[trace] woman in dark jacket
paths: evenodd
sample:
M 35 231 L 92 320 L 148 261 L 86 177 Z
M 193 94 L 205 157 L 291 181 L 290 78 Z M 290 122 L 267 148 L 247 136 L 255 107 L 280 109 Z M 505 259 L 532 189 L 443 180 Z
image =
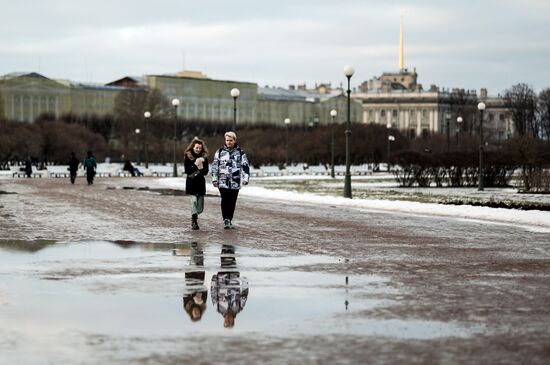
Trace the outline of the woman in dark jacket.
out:
M 187 176 L 186 181 L 186 194 L 191 196 L 192 228 L 194 230 L 198 230 L 198 215 L 203 212 L 204 204 L 204 197 L 206 190 L 205 177 L 208 173 L 208 152 L 204 142 L 195 136 L 185 151 L 184 165 Z

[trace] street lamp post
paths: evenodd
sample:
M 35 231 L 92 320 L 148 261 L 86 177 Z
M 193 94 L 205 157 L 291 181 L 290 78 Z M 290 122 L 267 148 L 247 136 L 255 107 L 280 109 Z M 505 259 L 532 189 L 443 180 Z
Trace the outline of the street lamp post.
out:
M 390 166 L 389 157 L 391 153 L 391 142 L 395 141 L 395 137 L 392 135 L 388 135 L 387 149 L 388 159 L 387 165 L 388 173 L 390 170 Z
M 345 135 L 346 137 L 346 169 L 345 178 L 344 193 L 344 197 L 352 199 L 350 164 L 351 162 L 350 151 L 351 153 L 351 135 L 350 108 L 351 89 L 350 88 L 350 80 L 354 73 L 354 68 L 348 65 L 344 66 L 344 73 L 347 78 L 347 119 Z
M 179 99 L 175 98 L 172 100 L 172 104 L 174 108 L 174 126 L 173 147 L 173 177 L 177 177 L 177 164 L 176 160 L 177 146 L 177 123 L 178 107 L 180 103 Z
M 335 119 L 337 115 L 337 110 L 333 109 L 330 111 L 331 121 L 331 177 L 335 179 L 335 166 L 334 168 L 335 160 L 335 152 L 334 129 Z
M 140 143 L 140 139 L 139 137 L 141 130 L 138 128 L 135 129 L 136 139 L 136 147 L 138 159 L 137 160 L 137 164 L 140 165 L 141 163 L 141 154 Z
M 483 180 L 484 176 L 484 151 L 483 128 L 483 114 L 486 107 L 485 103 L 481 102 L 478 105 L 478 109 L 480 112 L 479 135 L 479 171 L 478 190 L 483 192 L 484 188 L 484 184 Z
M 446 124 L 447 143 L 447 152 L 450 152 L 450 127 L 451 113 L 447 111 L 445 114 Z
M 145 168 L 148 169 L 149 158 L 148 153 L 148 121 L 151 116 L 151 114 L 149 111 L 145 111 L 144 114 L 145 121 L 144 125 L 145 129 L 144 134 L 144 138 L 145 158 Z
M 286 134 L 285 151 L 285 169 L 288 165 L 288 153 L 289 135 L 289 126 L 291 122 L 290 118 L 285 118 L 284 121 L 285 126 L 286 130 Z
M 456 142 L 457 148 L 459 145 L 459 135 L 461 131 L 461 127 L 463 120 L 464 119 L 460 116 L 458 116 L 456 122 L 457 122 L 456 131 Z
M 237 98 L 238 98 L 240 94 L 240 90 L 237 88 L 233 88 L 232 90 L 231 88 L 230 94 L 233 98 L 234 102 L 234 106 L 233 110 L 234 112 L 233 125 L 233 131 L 236 132 L 237 118 Z
M 388 133 L 387 152 L 387 159 L 386 157 L 387 165 L 387 170 L 389 173 L 390 169 L 389 157 L 390 155 L 390 138 L 389 140 L 390 135 L 390 131 L 392 127 L 391 121 L 386 124 L 386 126 Z

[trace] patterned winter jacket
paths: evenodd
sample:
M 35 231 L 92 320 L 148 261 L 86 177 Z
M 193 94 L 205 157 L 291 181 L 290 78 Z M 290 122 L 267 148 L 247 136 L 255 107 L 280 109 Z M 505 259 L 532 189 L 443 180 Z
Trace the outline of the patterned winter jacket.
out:
M 225 145 L 215 153 L 211 173 L 213 183 L 217 183 L 219 188 L 234 189 L 241 189 L 241 183 L 248 184 L 250 171 L 247 157 L 244 151 L 242 150 L 235 144 L 230 152 Z

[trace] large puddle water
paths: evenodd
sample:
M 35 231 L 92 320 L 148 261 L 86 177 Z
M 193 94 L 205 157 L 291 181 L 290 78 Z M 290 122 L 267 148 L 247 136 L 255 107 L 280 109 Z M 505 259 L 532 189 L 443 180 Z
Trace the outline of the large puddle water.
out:
M 287 337 L 306 335 L 348 335 L 390 337 L 404 339 L 428 339 L 440 337 L 467 337 L 481 330 L 459 324 L 411 319 L 389 320 L 368 317 L 364 312 L 377 306 L 393 306 L 400 293 L 391 287 L 388 277 L 335 274 L 347 262 L 344 258 L 308 255 L 293 255 L 286 253 L 255 250 L 229 245 L 190 243 L 175 244 L 95 241 L 75 242 L 25 242 L 0 240 L 0 352 L 9 349 L 22 350 L 28 345 L 43 349 L 70 336 L 105 335 L 111 337 L 156 337 L 246 335 L 258 334 Z

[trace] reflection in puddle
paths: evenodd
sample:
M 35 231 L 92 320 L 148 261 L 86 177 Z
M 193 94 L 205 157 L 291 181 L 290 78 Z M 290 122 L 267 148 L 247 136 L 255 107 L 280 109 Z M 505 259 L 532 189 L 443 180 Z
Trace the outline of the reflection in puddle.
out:
M 261 333 L 272 336 L 329 335 L 347 335 L 413 339 L 431 339 L 441 337 L 468 337 L 483 330 L 452 323 L 405 319 L 389 320 L 368 317 L 369 310 L 396 305 L 395 298 L 402 294 L 390 285 L 389 279 L 380 276 L 335 274 L 319 271 L 319 266 L 341 273 L 345 260 L 328 256 L 300 255 L 249 249 L 237 246 L 195 243 L 189 244 L 141 243 L 129 241 L 107 242 L 99 241 L 56 243 L 7 241 L 0 241 L 0 321 L 3 329 L 0 333 L 0 343 L 12 339 L 22 345 L 31 338 L 35 341 L 53 341 L 63 347 L 65 334 L 76 332 L 81 336 L 142 337 L 150 339 L 196 335 L 245 334 L 252 335 Z
M 240 276 L 240 272 L 237 269 L 237 263 L 235 253 L 235 247 L 230 245 L 223 245 L 221 250 L 220 261 L 221 266 L 218 272 L 212 276 L 211 285 L 211 293 L 213 306 L 223 317 L 223 323 L 225 328 L 233 328 L 235 324 L 235 320 L 238 314 L 244 309 L 248 296 L 248 282 L 246 278 Z
M 196 243 L 192 243 L 189 253 L 190 262 L 189 264 L 189 268 L 185 273 L 185 289 L 183 297 L 183 306 L 192 321 L 199 321 L 206 309 L 207 297 L 207 288 L 205 284 L 204 255 L 202 248 Z M 173 250 L 174 254 L 176 254 L 176 249 Z

